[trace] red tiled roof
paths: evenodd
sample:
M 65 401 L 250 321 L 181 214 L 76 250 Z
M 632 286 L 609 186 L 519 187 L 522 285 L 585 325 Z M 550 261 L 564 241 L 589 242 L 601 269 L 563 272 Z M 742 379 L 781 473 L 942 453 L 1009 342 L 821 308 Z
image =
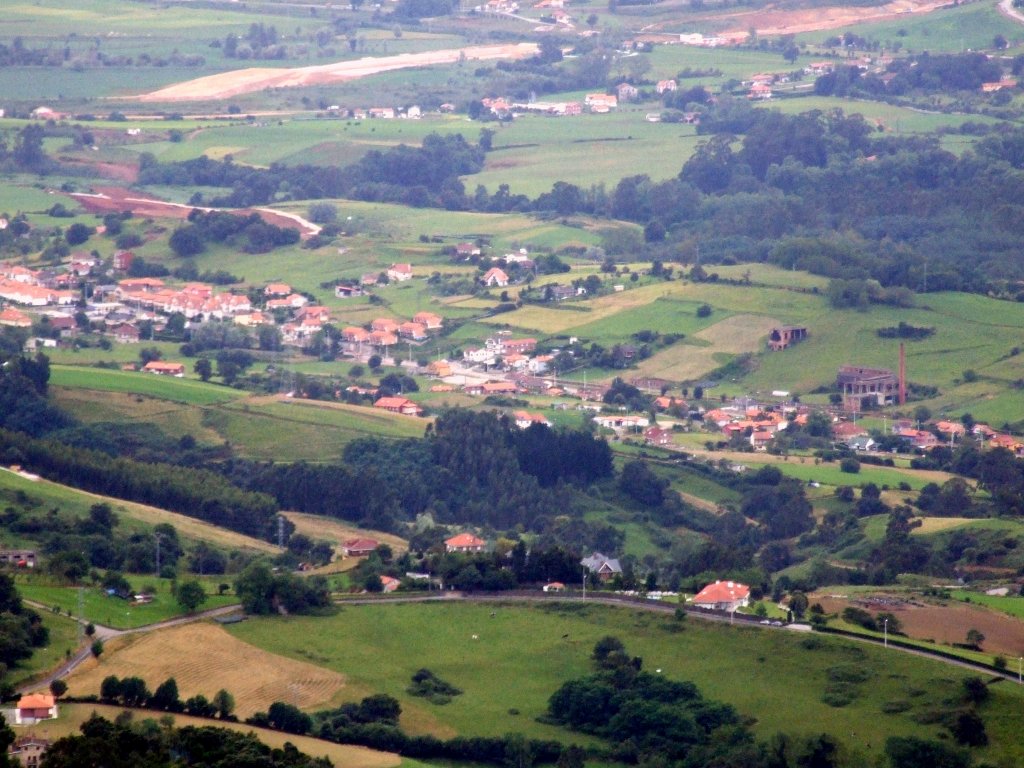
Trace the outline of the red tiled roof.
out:
M 486 542 L 471 534 L 467 533 L 462 533 L 450 538 L 445 541 L 446 546 L 451 547 L 477 547 L 484 546 Z
M 729 581 L 717 581 L 703 588 L 693 599 L 693 603 L 729 603 L 749 598 L 750 588 L 746 585 Z

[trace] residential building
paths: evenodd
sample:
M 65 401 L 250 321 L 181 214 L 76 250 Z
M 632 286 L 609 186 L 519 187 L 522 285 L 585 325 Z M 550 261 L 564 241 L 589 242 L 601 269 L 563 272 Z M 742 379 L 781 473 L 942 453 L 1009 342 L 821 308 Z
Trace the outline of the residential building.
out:
M 18 701 L 15 713 L 15 725 L 32 725 L 42 720 L 53 719 L 57 718 L 59 713 L 55 698 L 52 694 L 39 692 L 22 696 Z
M 733 612 L 742 607 L 748 607 L 750 595 L 750 588 L 746 585 L 737 582 L 729 581 L 717 581 L 706 586 L 694 597 L 692 602 L 695 607 L 722 611 Z
M 411 264 L 405 263 L 398 263 L 390 265 L 386 273 L 389 280 L 397 282 L 402 282 L 412 278 L 413 273 Z
M 622 573 L 621 565 L 618 559 L 607 557 L 600 553 L 595 552 L 591 555 L 582 559 L 580 564 L 587 569 L 601 581 L 605 582 L 609 581 L 617 575 Z
M 473 553 L 485 551 L 487 545 L 486 541 L 468 533 L 462 533 L 445 540 L 446 553 Z
M 369 555 L 373 552 L 380 546 L 380 542 L 371 538 L 358 538 L 345 541 L 342 548 L 344 556 L 355 557 L 364 557 Z

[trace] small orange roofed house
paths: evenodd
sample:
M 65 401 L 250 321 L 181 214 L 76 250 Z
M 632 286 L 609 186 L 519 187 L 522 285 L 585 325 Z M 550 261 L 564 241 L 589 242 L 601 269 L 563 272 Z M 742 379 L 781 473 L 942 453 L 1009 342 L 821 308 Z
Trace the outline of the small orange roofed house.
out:
M 460 553 L 483 552 L 486 547 L 486 541 L 468 533 L 462 533 L 445 540 L 446 552 L 451 553 Z
M 39 692 L 25 695 L 19 699 L 15 713 L 15 724 L 22 725 L 30 725 L 42 720 L 58 718 L 58 709 L 54 695 Z
M 382 592 L 386 594 L 394 592 L 400 587 L 401 583 L 399 579 L 385 575 L 380 576 L 382 588 Z
M 746 585 L 731 581 L 716 581 L 703 588 L 693 599 L 693 605 L 700 608 L 732 612 L 749 604 L 750 588 Z
M 380 397 L 374 404 L 374 408 L 380 408 L 395 413 L 416 416 L 422 414 L 422 408 L 414 402 L 403 397 Z
M 183 377 L 185 373 L 185 366 L 181 363 L 172 363 L 160 361 L 150 361 L 141 369 L 145 372 L 149 373 L 179 377 Z
M 343 546 L 345 556 L 353 557 L 359 557 L 368 556 L 378 548 L 379 544 L 377 540 L 370 538 L 356 538 L 345 542 Z

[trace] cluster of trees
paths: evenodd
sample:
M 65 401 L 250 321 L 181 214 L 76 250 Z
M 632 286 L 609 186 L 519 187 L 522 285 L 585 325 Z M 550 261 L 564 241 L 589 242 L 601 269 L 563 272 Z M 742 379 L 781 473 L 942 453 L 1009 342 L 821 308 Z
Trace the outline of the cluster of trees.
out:
M 479 172 L 483 167 L 484 152 L 479 146 L 470 144 L 459 134 L 448 135 L 428 134 L 420 148 L 402 145 L 386 150 L 374 150 L 347 168 L 273 165 L 268 169 L 237 165 L 230 160 L 215 161 L 205 157 L 179 163 L 159 164 L 151 154 L 140 157 L 140 179 L 143 183 L 223 187 L 232 188 L 232 193 L 210 200 L 213 206 L 247 207 L 287 199 L 314 199 L 348 197 L 365 200 L 397 202 L 419 206 L 450 207 L 464 197 L 464 190 L 458 176 Z
M 27 335 L 20 329 L 6 329 L 0 337 L 0 428 L 17 431 L 36 436 L 68 425 L 71 421 L 64 413 L 50 403 L 46 397 L 49 377 L 49 362 L 47 356 L 40 354 L 32 358 L 21 354 L 21 348 Z
M 278 60 L 283 59 L 288 55 L 287 47 L 279 42 L 277 29 L 272 25 L 267 25 L 260 22 L 251 24 L 245 35 L 240 36 L 230 32 L 222 41 L 215 41 L 214 46 L 221 48 L 225 57 L 245 60 L 250 59 L 261 59 Z
M 454 410 L 443 413 L 428 429 L 427 439 L 398 441 L 363 438 L 346 445 L 342 465 L 260 464 L 235 460 L 224 463 L 223 471 L 241 486 L 273 495 L 283 507 L 337 517 L 377 529 L 394 530 L 399 522 L 429 511 L 439 523 L 470 523 L 506 529 L 521 525 L 530 528 L 571 509 L 572 483 L 587 484 L 612 473 L 610 448 L 588 433 L 553 430 L 540 426 L 521 432 L 506 418 L 495 418 L 494 414 Z
M 258 561 L 249 565 L 239 576 L 235 584 L 235 591 L 246 613 L 261 615 L 276 613 L 299 614 L 323 611 L 331 606 L 328 584 L 321 576 L 302 578 L 291 573 L 276 573 L 264 562 Z
M 388 695 L 378 694 L 365 698 L 359 703 L 344 704 L 336 709 L 315 714 L 312 732 L 320 738 L 335 742 L 359 744 L 381 750 L 395 752 L 403 756 L 419 760 L 452 760 L 502 766 L 528 766 L 538 763 L 555 763 L 567 748 L 554 741 L 529 740 L 518 734 L 510 734 L 503 737 L 459 737 L 443 740 L 431 735 L 411 736 L 403 732 L 398 724 L 401 711 L 398 701 Z
M 254 734 L 237 732 L 211 726 L 175 728 L 150 719 L 134 723 L 129 712 L 111 722 L 95 714 L 80 727 L 81 735 L 66 736 L 55 741 L 47 750 L 43 763 L 50 768 L 77 768 L 88 765 L 102 765 L 111 768 L 179 768 L 186 766 L 200 768 L 234 768 L 238 766 L 259 766 L 263 768 L 330 768 L 331 762 L 326 758 L 312 758 L 300 752 L 290 743 L 281 748 L 272 748 L 262 743 Z
M 219 690 L 210 701 L 202 694 L 191 697 L 183 702 L 180 697 L 176 680 L 172 677 L 164 681 L 151 693 L 144 680 L 138 677 L 119 678 L 111 674 L 102 680 L 99 699 L 104 703 L 136 708 L 145 708 L 174 713 L 182 713 L 202 717 L 218 717 L 224 720 L 237 720 L 233 714 L 235 703 L 234 697 L 224 689 Z
M 247 253 L 265 253 L 277 247 L 292 245 L 299 241 L 299 231 L 292 227 L 281 227 L 265 222 L 256 212 L 246 216 L 214 211 L 206 212 L 193 208 L 188 217 L 189 224 L 174 230 L 168 243 L 177 256 L 192 257 L 204 251 L 208 242 L 225 243 L 239 247 Z
M 595 645 L 593 659 L 597 671 L 590 676 L 565 683 L 550 697 L 547 716 L 555 723 L 606 739 L 613 745 L 612 757 L 626 763 L 644 762 L 655 757 L 672 765 L 759 764 L 746 761 L 759 752 L 752 736 L 731 706 L 705 699 L 692 683 L 671 681 L 660 675 L 642 671 L 642 659 L 629 657 L 621 641 L 613 637 L 605 637 Z
M 100 568 L 115 572 L 151 573 L 155 570 L 154 536 L 138 532 L 127 534 L 117 531 L 119 519 L 107 503 L 93 504 L 85 518 L 62 515 L 59 509 L 52 509 L 45 513 L 30 510 L 30 498 L 21 507 L 7 506 L 0 518 L 0 522 L 6 530 L 40 542 L 39 547 L 47 555 L 46 570 L 59 579 L 76 582 L 85 576 L 91 568 Z M 172 574 L 183 551 L 176 532 L 172 525 L 164 523 L 155 526 L 153 534 L 161 538 L 161 565 Z
M 1003 77 L 1003 68 L 997 59 L 980 52 L 937 55 L 926 53 L 897 59 L 889 65 L 886 74 L 864 73 L 857 67 L 838 67 L 832 72 L 818 78 L 815 82 L 815 92 L 820 95 L 857 95 L 871 97 L 918 95 L 958 92 L 979 92 L 983 83 L 1000 81 Z
M 49 639 L 49 632 L 36 612 L 24 606 L 11 577 L 5 573 L 0 572 L 0 694 L 5 698 L 14 693 L 10 681 L 6 679 L 8 670 L 15 667 L 18 663 L 31 657 L 35 649 L 45 646 Z
M 111 456 L 99 451 L 73 447 L 51 439 L 34 439 L 22 433 L 4 429 L 0 433 L 0 450 L 9 461 L 22 464 L 55 480 L 95 492 L 162 507 L 246 534 L 261 537 L 271 535 L 277 506 L 269 496 L 242 490 L 211 470 L 180 467 L 164 463 L 142 463 L 129 458 Z

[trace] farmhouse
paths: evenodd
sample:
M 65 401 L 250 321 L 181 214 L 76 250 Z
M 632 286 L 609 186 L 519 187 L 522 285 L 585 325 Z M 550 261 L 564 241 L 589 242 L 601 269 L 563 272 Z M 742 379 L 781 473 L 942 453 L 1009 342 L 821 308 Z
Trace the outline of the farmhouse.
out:
M 677 89 L 677 82 L 673 79 L 659 80 L 656 85 L 656 93 L 660 95 Z
M 419 416 L 422 412 L 422 408 L 412 401 L 402 397 L 380 397 L 374 404 L 374 408 L 380 408 L 395 413 L 406 415 Z
M 58 717 L 58 708 L 54 696 L 48 693 L 35 693 L 22 696 L 19 700 L 15 712 L 15 724 L 22 725 L 32 725 L 41 720 L 54 719 Z
M 653 425 L 644 431 L 644 440 L 649 444 L 662 446 L 671 444 L 672 440 L 671 431 Z
M 519 429 L 526 429 L 535 424 L 539 424 L 550 427 L 550 423 L 542 414 L 532 413 L 522 410 L 518 410 L 513 413 L 513 417 L 516 425 Z
M 345 556 L 354 557 L 362 557 L 367 556 L 376 550 L 380 544 L 377 540 L 369 538 L 358 538 L 346 541 L 343 545 L 343 552 Z
M 445 540 L 446 553 L 466 553 L 483 552 L 486 547 L 486 541 L 468 533 L 462 533 Z
M 534 351 L 537 343 L 536 339 L 532 338 L 522 338 L 524 339 L 507 340 L 503 341 L 501 345 L 504 353 L 513 353 L 526 354 Z
M 616 94 L 619 101 L 634 101 L 638 96 L 639 92 L 637 88 L 629 83 L 624 82 L 616 86 Z
M 582 559 L 580 564 L 587 569 L 601 581 L 605 582 L 609 581 L 617 575 L 622 573 L 621 565 L 618 559 L 606 557 L 602 554 L 595 552 L 590 556 Z
M 181 363 L 170 363 L 159 361 L 151 361 L 142 368 L 143 372 L 151 373 L 159 375 L 167 375 L 182 378 L 185 373 L 185 366 Z
M 423 325 L 428 330 L 435 330 L 443 327 L 443 317 L 430 312 L 422 311 L 413 315 L 412 322 Z
M 732 612 L 749 604 L 750 590 L 748 586 L 732 581 L 716 581 L 703 588 L 693 599 L 693 606 L 701 608 Z
M 382 592 L 386 594 L 394 592 L 399 588 L 401 583 L 400 580 L 390 576 L 382 575 L 380 577 L 382 588 Z
M 489 287 L 506 287 L 509 283 L 509 277 L 503 270 L 497 267 L 492 267 L 486 272 L 482 278 L 482 282 Z
M 411 264 L 405 263 L 398 263 L 390 265 L 386 273 L 389 280 L 397 282 L 402 282 L 411 279 L 413 275 Z
M 51 744 L 49 740 L 43 739 L 33 736 L 26 736 L 17 739 L 8 749 L 8 755 L 16 759 L 19 765 L 29 768 L 37 768 L 43 756 Z

